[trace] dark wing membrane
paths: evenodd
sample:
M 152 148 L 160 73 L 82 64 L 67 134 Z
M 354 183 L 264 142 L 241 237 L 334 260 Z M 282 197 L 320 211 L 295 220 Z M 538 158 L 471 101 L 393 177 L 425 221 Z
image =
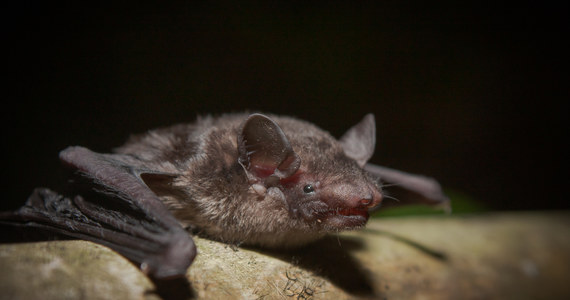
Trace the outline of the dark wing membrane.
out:
M 92 241 L 110 247 L 140 265 L 141 269 L 152 277 L 159 279 L 184 276 L 196 254 L 196 248 L 191 238 L 153 192 L 148 188 L 140 178 L 141 171 L 131 165 L 126 164 L 119 159 L 114 159 L 114 155 L 99 154 L 82 147 L 70 147 L 59 153 L 62 161 L 80 173 L 97 193 L 88 193 L 89 197 L 84 198 L 80 196 L 69 199 L 47 189 L 36 189 L 25 205 L 16 211 L 1 213 L 0 218 L 1 222 L 15 225 L 45 229 L 76 238 Z

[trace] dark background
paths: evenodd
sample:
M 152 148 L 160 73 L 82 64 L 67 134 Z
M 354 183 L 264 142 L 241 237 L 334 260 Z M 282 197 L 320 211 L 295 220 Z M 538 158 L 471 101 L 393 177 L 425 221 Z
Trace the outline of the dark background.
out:
M 562 142 L 566 136 L 568 88 L 568 4 L 544 2 L 489 3 L 397 1 L 346 2 L 268 1 L 253 5 L 238 1 L 204 2 L 167 2 L 155 5 L 97 4 L 62 4 L 28 1 L 3 10 L 2 24 L 6 92 L 3 104 L 4 191 L 1 209 L 13 208 L 23 203 L 34 186 L 45 186 L 58 189 L 65 180 L 56 154 L 68 145 L 81 145 L 105 153 L 124 142 L 128 135 L 159 126 L 192 121 L 198 114 L 240 111 L 247 109 L 293 115 L 311 121 L 338 136 L 369 112 L 376 114 L 379 140 L 373 162 L 438 178 L 447 190 L 463 192 L 494 209 L 569 209 L 562 187 L 566 170 L 562 158 L 568 154 Z

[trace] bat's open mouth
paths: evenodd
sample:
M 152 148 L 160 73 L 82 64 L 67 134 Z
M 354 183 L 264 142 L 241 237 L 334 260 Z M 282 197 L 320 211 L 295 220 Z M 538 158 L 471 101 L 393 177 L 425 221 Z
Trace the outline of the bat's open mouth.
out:
M 355 208 L 349 208 L 345 209 L 340 209 L 335 211 L 336 214 L 346 216 L 361 216 L 367 219 L 368 219 L 369 215 L 368 214 L 368 210 Z
M 331 209 L 324 211 L 320 211 L 317 215 L 318 220 L 324 221 L 330 225 L 334 227 L 347 229 L 352 228 L 364 226 L 367 221 L 369 217 L 368 210 L 364 209 L 354 208 L 337 208 L 335 209 Z

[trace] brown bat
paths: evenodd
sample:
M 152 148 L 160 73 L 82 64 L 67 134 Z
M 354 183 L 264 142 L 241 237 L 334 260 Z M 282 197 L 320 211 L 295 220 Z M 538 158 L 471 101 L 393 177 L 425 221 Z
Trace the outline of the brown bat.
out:
M 201 117 L 194 123 L 154 130 L 132 138 L 112 154 L 99 154 L 82 147 L 70 147 L 60 152 L 60 159 L 80 175 L 75 182 L 81 196 L 69 199 L 47 189 L 36 189 L 24 207 L 14 212 L 1 213 L 0 219 L 4 223 L 48 229 L 58 233 L 107 245 L 138 264 L 145 273 L 159 279 L 183 276 L 196 254 L 195 244 L 185 228 L 190 228 L 210 238 L 233 244 L 243 244 L 277 248 L 301 246 L 331 233 L 363 227 L 369 218 L 369 212 L 379 206 L 383 198 L 382 184 L 394 184 L 407 191 L 408 201 L 432 204 L 448 203 L 438 183 L 432 179 L 366 163 L 375 148 L 375 122 L 372 113 L 337 139 L 310 123 L 290 117 L 258 114 L 228 114 L 217 117 Z

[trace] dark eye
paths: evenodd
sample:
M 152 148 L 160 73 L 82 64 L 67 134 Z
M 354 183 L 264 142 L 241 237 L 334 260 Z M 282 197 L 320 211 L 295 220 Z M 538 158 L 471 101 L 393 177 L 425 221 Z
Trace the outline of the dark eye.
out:
M 309 184 L 308 184 L 303 187 L 303 192 L 309 194 L 307 193 L 312 193 L 314 192 L 314 188 L 313 185 Z

